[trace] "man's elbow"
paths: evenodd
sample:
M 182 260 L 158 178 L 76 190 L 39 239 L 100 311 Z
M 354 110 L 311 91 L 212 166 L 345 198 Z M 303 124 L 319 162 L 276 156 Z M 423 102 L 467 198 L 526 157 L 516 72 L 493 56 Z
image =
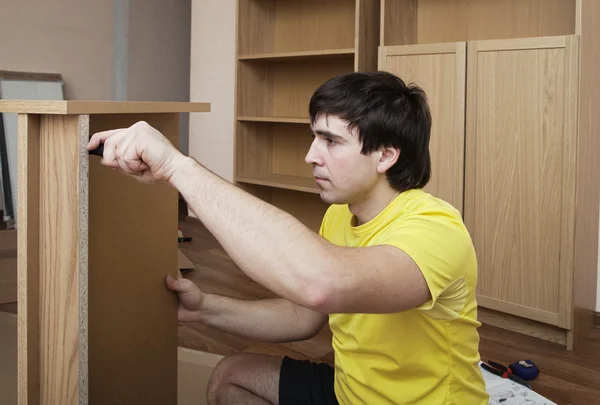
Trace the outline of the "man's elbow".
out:
M 317 281 L 306 290 L 305 299 L 305 306 L 313 311 L 321 313 L 329 313 L 332 301 L 333 301 L 334 290 L 329 283 L 321 281 L 322 282 Z

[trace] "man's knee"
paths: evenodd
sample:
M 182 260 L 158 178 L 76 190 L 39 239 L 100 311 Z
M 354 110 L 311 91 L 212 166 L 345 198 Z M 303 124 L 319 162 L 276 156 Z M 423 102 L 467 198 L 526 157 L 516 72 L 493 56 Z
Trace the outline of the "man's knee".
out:
M 236 364 L 240 362 L 240 356 L 244 356 L 241 354 L 237 354 L 229 356 L 222 358 L 213 371 L 208 384 L 207 392 L 209 404 L 216 403 L 220 393 L 231 381 L 236 369 Z
M 211 376 L 207 389 L 208 404 L 219 404 L 225 395 L 226 396 L 227 390 L 233 385 L 243 386 L 252 383 L 253 377 L 257 377 L 257 374 L 261 374 L 261 368 L 264 368 L 262 356 L 253 354 L 240 353 L 224 357 L 216 366 Z

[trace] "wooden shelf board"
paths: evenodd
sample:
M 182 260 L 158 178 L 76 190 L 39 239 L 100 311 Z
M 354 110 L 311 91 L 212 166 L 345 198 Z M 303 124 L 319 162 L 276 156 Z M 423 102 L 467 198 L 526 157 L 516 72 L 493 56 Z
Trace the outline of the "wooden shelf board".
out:
M 348 48 L 346 49 L 320 50 L 316 51 L 281 52 L 249 55 L 242 55 L 238 56 L 238 60 L 253 60 L 272 61 L 297 60 L 331 59 L 350 57 L 354 57 L 355 53 L 355 48 Z
M 254 178 L 248 177 L 237 176 L 236 179 L 237 182 L 253 184 L 298 191 L 318 194 L 320 191 L 313 179 L 301 177 L 273 174 L 269 174 L 263 176 Z
M 261 122 L 285 123 L 302 124 L 310 124 L 310 118 L 291 117 L 261 116 L 239 116 L 237 121 Z
M 24 113 L 33 114 L 57 114 L 61 115 L 70 114 L 120 114 L 143 113 L 168 113 L 201 112 L 210 112 L 211 108 L 210 103 L 194 102 L 168 102 L 102 101 L 74 101 L 70 100 L 66 101 L 38 100 L 0 100 L 0 112 Z

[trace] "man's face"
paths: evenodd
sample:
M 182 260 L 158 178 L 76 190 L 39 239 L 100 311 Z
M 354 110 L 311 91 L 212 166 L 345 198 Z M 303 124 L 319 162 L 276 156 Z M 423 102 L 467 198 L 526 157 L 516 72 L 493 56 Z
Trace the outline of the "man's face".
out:
M 312 127 L 314 139 L 304 160 L 313 166 L 313 174 L 317 184 L 321 190 L 320 195 L 323 200 L 330 204 L 354 204 L 359 203 L 367 199 L 381 177 L 378 173 L 381 153 L 377 151 L 365 155 L 361 154 L 362 145 L 358 136 L 357 129 L 349 130 L 347 122 L 335 116 L 320 114 Z

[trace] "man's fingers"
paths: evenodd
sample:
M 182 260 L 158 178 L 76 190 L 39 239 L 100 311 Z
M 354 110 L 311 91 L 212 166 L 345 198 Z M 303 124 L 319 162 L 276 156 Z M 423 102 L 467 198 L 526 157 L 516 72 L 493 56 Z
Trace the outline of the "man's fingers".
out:
M 125 130 L 126 129 L 121 128 L 121 129 L 110 130 L 98 132 L 96 133 L 91 137 L 87 147 L 88 150 L 92 150 L 95 149 L 108 138 L 116 134 L 117 132 Z
M 174 291 L 182 293 L 187 293 L 193 290 L 193 287 L 196 285 L 191 281 L 184 278 L 175 279 L 169 274 L 166 279 L 166 283 L 169 288 Z

